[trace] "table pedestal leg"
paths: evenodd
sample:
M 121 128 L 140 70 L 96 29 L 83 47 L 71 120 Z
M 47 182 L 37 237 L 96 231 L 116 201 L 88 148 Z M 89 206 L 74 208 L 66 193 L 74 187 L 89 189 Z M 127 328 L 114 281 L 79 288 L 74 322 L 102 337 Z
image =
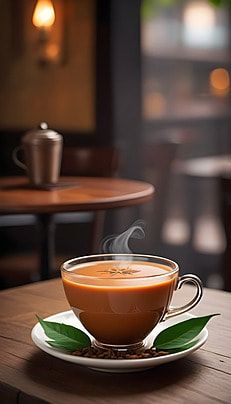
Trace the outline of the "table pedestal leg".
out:
M 50 276 L 54 267 L 55 243 L 55 225 L 52 216 L 48 214 L 39 214 L 37 217 L 39 231 L 40 243 L 39 247 L 40 249 L 40 258 L 39 256 L 40 261 L 39 265 L 40 279 L 43 280 L 49 279 Z

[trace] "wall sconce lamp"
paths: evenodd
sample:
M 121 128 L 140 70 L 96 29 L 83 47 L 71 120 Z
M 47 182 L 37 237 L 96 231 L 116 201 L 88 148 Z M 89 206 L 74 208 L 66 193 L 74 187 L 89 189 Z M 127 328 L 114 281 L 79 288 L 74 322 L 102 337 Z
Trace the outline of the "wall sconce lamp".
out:
M 50 0 L 38 0 L 33 13 L 32 21 L 35 27 L 43 29 L 50 27 L 54 24 L 55 20 L 55 13 L 52 1 Z
M 32 18 L 32 23 L 36 28 L 38 32 L 38 60 L 40 64 L 45 65 L 49 64 L 58 63 L 61 61 L 61 49 L 62 35 L 61 18 L 57 23 L 56 16 L 54 6 L 51 0 L 37 0 L 34 10 Z

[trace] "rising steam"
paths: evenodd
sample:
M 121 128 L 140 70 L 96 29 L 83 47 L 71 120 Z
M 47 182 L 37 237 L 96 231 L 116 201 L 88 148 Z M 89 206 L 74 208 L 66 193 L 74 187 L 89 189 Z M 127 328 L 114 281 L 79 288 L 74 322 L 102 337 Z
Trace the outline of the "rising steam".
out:
M 143 239 L 145 236 L 145 230 L 144 232 L 145 223 L 141 220 L 137 220 L 139 221 L 134 222 L 134 224 L 121 234 L 117 235 L 110 236 L 103 240 L 101 249 L 103 253 L 122 254 L 132 253 L 131 249 L 129 247 L 129 241 L 131 238 L 138 239 Z

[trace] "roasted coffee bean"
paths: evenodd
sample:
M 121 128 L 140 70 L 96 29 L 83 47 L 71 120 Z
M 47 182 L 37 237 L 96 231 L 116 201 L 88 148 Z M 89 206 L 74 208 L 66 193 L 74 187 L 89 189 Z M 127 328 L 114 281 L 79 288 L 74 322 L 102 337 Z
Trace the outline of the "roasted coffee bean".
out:
M 73 352 L 72 354 L 76 356 L 86 357 L 87 358 L 110 359 L 114 359 L 121 360 L 126 359 L 128 360 L 153 358 L 154 357 L 166 355 L 169 352 L 162 351 L 158 351 L 158 353 L 155 349 L 149 348 L 150 349 L 126 350 L 127 349 L 119 350 L 107 349 L 103 349 L 96 347 L 86 347 L 88 348 L 79 349 Z

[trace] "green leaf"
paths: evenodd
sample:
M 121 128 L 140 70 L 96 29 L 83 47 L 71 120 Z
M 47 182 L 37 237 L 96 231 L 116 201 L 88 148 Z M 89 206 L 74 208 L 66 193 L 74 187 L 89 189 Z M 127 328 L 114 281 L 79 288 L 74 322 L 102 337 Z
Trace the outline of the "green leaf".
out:
M 190 342 L 186 344 L 185 344 L 179 348 L 171 349 L 167 349 L 165 350 L 169 352 L 167 353 L 174 353 L 181 352 L 190 348 L 194 346 L 196 343 L 197 342 L 195 338 L 194 340 L 193 340 Z
M 42 319 L 37 316 L 39 322 L 48 338 L 52 338 L 50 339 L 54 341 L 46 341 L 53 346 L 58 347 L 72 351 L 76 349 L 83 348 L 91 345 L 91 341 L 89 337 L 82 331 L 72 326 L 61 323 L 46 321 Z
M 209 0 L 210 2 L 211 3 L 216 6 L 222 5 L 221 4 L 221 0 Z
M 200 333 L 210 319 L 215 316 L 220 314 L 212 314 L 205 316 L 192 318 L 169 327 L 161 332 L 155 339 L 153 345 L 157 350 L 173 351 L 180 349 L 188 349 L 184 347 L 190 343 L 192 343 L 194 338 Z

